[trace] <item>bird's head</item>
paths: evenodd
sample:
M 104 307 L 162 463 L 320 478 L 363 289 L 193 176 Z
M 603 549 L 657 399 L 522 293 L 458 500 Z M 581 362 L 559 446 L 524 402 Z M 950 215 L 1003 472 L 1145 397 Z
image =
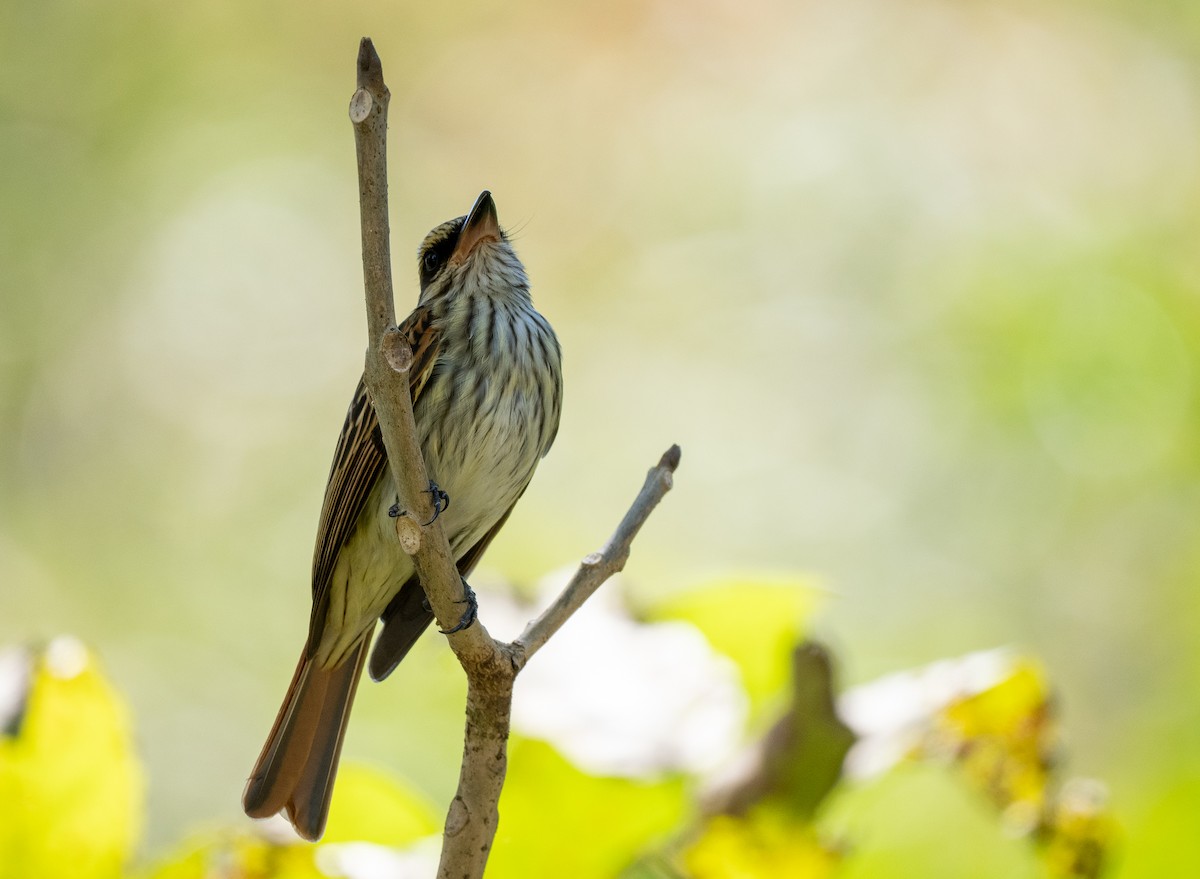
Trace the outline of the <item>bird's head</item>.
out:
M 505 297 L 514 295 L 528 298 L 528 282 L 524 268 L 499 224 L 495 203 L 489 191 L 483 191 L 468 214 L 438 225 L 426 237 L 417 252 L 422 304 L 440 296 L 470 289 L 481 294 Z

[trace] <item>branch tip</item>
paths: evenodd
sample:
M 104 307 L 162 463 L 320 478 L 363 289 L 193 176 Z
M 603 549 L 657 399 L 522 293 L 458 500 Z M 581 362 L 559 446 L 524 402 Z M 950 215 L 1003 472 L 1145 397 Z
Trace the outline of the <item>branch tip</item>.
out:
M 672 473 L 677 469 L 681 459 L 681 447 L 677 444 L 673 444 L 662 456 L 658 465 L 665 468 Z
M 648 517 L 672 486 L 672 473 L 680 458 L 680 447 L 674 444 L 662 457 L 657 467 L 650 470 L 642 487 L 629 510 L 602 550 L 591 553 L 582 559 L 579 568 L 561 593 L 537 619 L 529 623 L 513 645 L 518 652 L 521 666 L 528 661 L 609 577 L 623 569 L 630 553 L 630 545 Z
M 377 93 L 383 93 L 386 89 L 383 76 L 382 63 L 370 37 L 363 37 L 360 43 L 360 47 L 357 59 L 357 85 L 361 88 L 366 88 Z

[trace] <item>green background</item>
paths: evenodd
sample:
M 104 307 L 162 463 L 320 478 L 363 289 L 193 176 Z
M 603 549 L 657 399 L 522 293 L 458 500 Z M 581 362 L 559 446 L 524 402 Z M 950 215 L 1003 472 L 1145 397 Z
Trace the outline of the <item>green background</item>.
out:
M 304 640 L 311 546 L 325 474 L 364 347 L 352 133 L 346 114 L 359 36 L 374 37 L 392 90 L 392 211 L 399 311 L 415 300 L 414 248 L 426 231 L 490 188 L 566 351 L 566 407 L 557 444 L 477 579 L 525 584 L 599 546 L 662 449 L 677 441 L 685 452 L 676 488 L 636 546 L 626 585 L 641 606 L 727 571 L 813 572 L 830 591 L 820 628 L 838 647 L 848 682 L 978 648 L 1010 643 L 1041 657 L 1062 698 L 1073 772 L 1107 780 L 1123 830 L 1121 876 L 1165 876 L 1200 857 L 1200 623 L 1196 377 L 1200 323 L 1200 14 L 1191 3 L 851 2 L 490 4 L 448 10 L 432 4 L 19 3 L 0 4 L 0 642 L 33 641 L 70 631 L 94 646 L 132 706 L 149 780 L 148 853 L 201 825 L 239 820 L 238 796 Z M 439 804 L 450 797 L 460 745 L 462 688 L 450 654 L 430 638 L 386 686 L 363 688 L 345 753 L 406 775 Z

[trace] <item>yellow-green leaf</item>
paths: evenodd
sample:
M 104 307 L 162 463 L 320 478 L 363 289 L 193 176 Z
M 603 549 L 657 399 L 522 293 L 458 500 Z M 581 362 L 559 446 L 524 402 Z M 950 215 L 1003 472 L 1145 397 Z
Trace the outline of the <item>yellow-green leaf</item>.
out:
M 350 764 L 342 767 L 339 772 L 326 831 L 323 838 L 324 843 L 347 842 L 367 842 L 394 847 L 401 847 L 440 831 L 440 825 L 432 805 L 423 797 L 397 780 L 379 771 L 359 765 Z
M 488 869 L 488 879 L 524 879 L 528 877 L 559 876 L 578 879 L 610 879 L 679 825 L 686 809 L 684 784 L 676 778 L 655 782 L 591 776 L 581 772 L 545 743 L 514 738 L 510 744 L 509 773 L 500 804 L 500 822 Z
M 1008 816 L 1026 829 L 1037 825 L 1046 803 L 1053 765 L 1053 751 L 1057 744 L 1057 724 L 1051 710 L 1048 687 L 1042 671 L 1030 661 L 1018 662 L 1007 678 L 984 691 L 952 702 L 941 713 L 930 745 L 936 750 L 948 749 L 954 754 L 969 780 L 987 793 Z
M 230 832 L 200 835 L 187 841 L 146 875 L 146 879 L 250 879 L 329 879 L 316 865 L 315 858 L 318 848 L 300 841 L 284 843 L 273 842 L 255 833 L 247 831 Z
M 140 832 L 144 792 L 142 770 L 133 752 L 129 718 L 124 703 L 109 685 L 91 653 L 76 640 L 60 636 L 38 655 L 32 656 L 24 703 L 0 735 L 0 878 L 5 879 L 114 879 L 120 875 Z
M 817 879 L 833 876 L 840 860 L 838 854 L 822 845 L 811 825 L 793 817 L 783 810 L 759 808 L 742 817 L 716 816 L 705 824 L 700 835 L 684 853 L 684 861 L 692 879 Z

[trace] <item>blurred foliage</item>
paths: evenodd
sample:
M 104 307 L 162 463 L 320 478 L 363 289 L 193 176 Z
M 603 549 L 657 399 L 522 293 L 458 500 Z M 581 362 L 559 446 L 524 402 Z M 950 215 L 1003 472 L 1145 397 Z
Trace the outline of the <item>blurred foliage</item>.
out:
M 0 746 L 0 877 L 7 879 L 115 879 L 121 875 L 139 837 L 144 811 L 143 772 L 133 750 L 132 732 L 123 700 L 115 693 L 90 653 L 78 641 L 61 636 L 41 651 L 7 650 L 0 665 L 0 688 L 16 697 L 1 715 Z
M 744 817 L 717 816 L 706 822 L 698 839 L 689 846 L 684 857 L 686 873 L 694 879 L 765 879 L 785 876 L 800 879 L 824 879 L 837 875 L 839 855 L 822 845 L 813 827 L 777 810 L 754 810 Z
M 404 846 L 440 831 L 441 821 L 437 810 L 421 796 L 381 774 L 358 765 L 351 765 L 340 771 L 337 779 L 339 807 L 336 813 L 331 813 L 323 839 L 325 843 L 350 842 L 360 841 L 389 846 Z
M 1017 666 L 1007 680 L 978 694 L 957 700 L 940 713 L 938 728 L 926 740 L 923 749 L 932 754 L 946 753 L 959 764 L 971 782 L 989 796 L 1000 809 L 1012 816 L 1012 822 L 1026 831 L 1042 824 L 1047 810 L 1049 779 L 1054 763 L 1057 734 L 1043 676 L 1033 666 Z
M 316 863 L 316 848 L 295 843 L 285 844 L 270 841 L 257 834 L 240 832 L 192 840 L 158 867 L 147 873 L 145 879 L 321 879 L 328 876 Z
M 1106 874 L 1117 831 L 1101 784 L 1079 778 L 1061 783 L 1057 720 L 1046 678 L 1031 661 L 1016 660 L 952 693 L 914 675 L 902 701 L 884 708 L 907 717 L 916 742 L 881 776 L 847 779 L 842 764 L 855 736 L 840 715 L 832 657 L 825 648 L 805 640 L 783 655 L 768 641 L 770 675 L 792 694 L 766 694 L 779 708 L 771 725 L 752 719 L 742 758 L 729 760 L 716 779 L 675 773 L 639 778 L 602 777 L 582 772 L 547 742 L 515 736 L 510 743 L 508 776 L 488 876 L 502 877 L 567 875 L 581 879 L 685 879 L 754 879 L 888 876 L 906 859 L 904 848 L 922 836 L 962 843 L 960 814 L 980 811 L 945 786 L 959 802 L 954 825 L 942 826 L 934 812 L 913 812 L 908 797 L 872 814 L 869 798 L 907 767 L 950 768 L 958 787 L 993 805 L 991 820 L 979 820 L 970 832 L 1000 847 L 1004 835 L 1025 840 L 1025 848 L 977 864 L 974 876 L 1042 875 L 1051 879 L 1095 879 Z M 18 696 L 5 719 L 8 731 L 0 741 L 0 827 L 0 861 L 9 876 L 121 877 L 131 857 L 140 820 L 141 775 L 121 706 L 82 646 L 60 638 L 44 653 L 9 652 L 19 660 L 0 665 L 0 687 Z M 426 799 L 384 773 L 351 764 L 339 774 L 327 835 L 315 846 L 299 842 L 281 820 L 196 834 L 143 875 L 144 879 L 306 879 L 310 877 L 427 876 L 435 866 L 439 818 Z M 745 623 L 732 609 L 746 600 L 747 591 L 735 580 L 704 590 L 696 616 L 714 642 L 738 644 L 730 658 L 747 681 L 764 679 L 763 655 L 721 636 L 723 627 Z M 788 616 L 795 627 L 797 600 L 782 601 L 783 586 L 751 593 L 762 619 Z M 954 875 L 954 859 L 921 849 L 913 868 L 928 876 Z M 887 823 L 898 829 L 899 850 L 877 831 Z M 855 826 L 864 816 L 877 830 Z M 861 688 L 882 698 L 884 689 Z
M 809 821 L 838 782 L 844 761 L 857 736 L 837 713 L 835 683 L 833 679 L 832 659 L 827 650 L 812 642 L 805 642 L 794 650 L 791 668 L 792 701 L 784 715 L 763 738 L 765 759 L 757 771 L 769 782 L 756 792 L 755 801 Z
M 1007 678 L 979 693 L 953 701 L 943 709 L 921 750 L 928 755 L 948 754 L 972 785 L 985 793 L 999 809 L 1009 830 L 1032 839 L 1044 848 L 1045 859 L 1051 875 L 1067 877 L 1098 877 L 1106 871 L 1115 839 L 1115 828 L 1103 785 L 1084 779 L 1072 779 L 1064 784 L 1058 780 L 1060 759 L 1056 713 L 1044 674 L 1027 662 L 1014 664 Z
M 795 645 L 805 634 L 809 620 L 819 604 L 819 594 L 810 582 L 796 579 L 772 581 L 762 576 L 731 578 L 711 582 L 656 604 L 648 615 L 648 619 L 674 619 L 691 623 L 703 633 L 715 650 L 735 661 L 753 709 L 760 713 L 787 690 L 790 655 Z
M 616 876 L 636 855 L 677 828 L 687 812 L 684 781 L 680 778 L 652 781 L 592 777 L 571 766 L 546 743 L 518 739 L 510 744 L 510 772 L 500 804 L 501 819 L 487 873 L 488 877 L 571 876 L 584 879 Z
M 383 773 L 352 764 L 341 768 L 337 781 L 337 803 L 319 847 L 300 842 L 281 821 L 275 823 L 274 832 L 253 832 L 243 829 L 214 832 L 191 838 L 142 879 L 303 879 L 326 877 L 339 867 L 338 851 L 350 845 L 352 850 L 371 851 L 378 847 L 404 848 L 441 831 L 432 808 L 408 788 Z

